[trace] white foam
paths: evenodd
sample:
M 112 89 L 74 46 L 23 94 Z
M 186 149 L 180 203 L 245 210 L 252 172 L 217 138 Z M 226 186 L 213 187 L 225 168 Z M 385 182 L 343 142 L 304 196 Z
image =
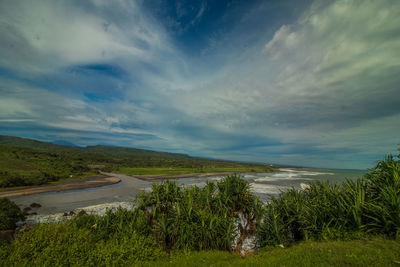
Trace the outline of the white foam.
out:
M 221 176 L 217 176 L 219 177 L 212 177 L 208 179 L 214 181 L 219 181 L 223 179 L 225 177 Z
M 134 206 L 132 202 L 109 202 L 111 203 L 106 203 L 95 205 L 79 208 L 75 209 L 73 213 L 78 214 L 82 210 L 89 214 L 97 215 L 101 216 L 106 214 L 107 210 L 115 210 L 120 207 L 126 209 L 132 209 Z M 41 223 L 56 222 L 60 222 L 65 221 L 71 218 L 71 216 L 64 216 L 64 213 L 56 213 L 54 214 L 46 214 L 28 215 L 26 222 L 30 224 Z
M 284 186 L 280 186 L 276 185 L 266 184 L 250 183 L 250 189 L 253 193 L 268 194 L 278 194 L 282 192 L 290 189 L 290 187 Z
M 319 172 L 311 171 L 301 170 L 285 168 L 280 168 L 279 170 L 282 172 L 287 172 L 296 174 L 297 173 L 299 175 L 307 175 L 311 176 L 322 175 L 334 175 L 334 173 L 326 172 Z

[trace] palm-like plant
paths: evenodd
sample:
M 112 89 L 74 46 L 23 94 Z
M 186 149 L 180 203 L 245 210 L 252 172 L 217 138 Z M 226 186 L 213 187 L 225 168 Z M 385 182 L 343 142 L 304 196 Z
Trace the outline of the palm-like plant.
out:
M 351 233 L 362 232 L 369 232 L 382 234 L 393 237 L 400 238 L 400 164 L 389 156 L 378 163 L 376 167 L 363 177 L 353 181 L 348 180 L 341 184 L 334 184 L 317 182 L 311 184 L 309 189 L 298 191 L 293 189 L 281 194 L 278 198 L 273 198 L 266 206 L 261 225 L 258 230 L 259 245 L 276 244 L 311 238 L 322 239 L 339 238 Z
M 216 185 L 208 182 L 202 189 L 196 186 L 182 189 L 176 183 L 168 181 L 157 185 L 153 185 L 152 192 L 140 196 L 138 200 L 139 207 L 148 217 L 152 222 L 153 236 L 167 249 L 230 249 L 233 241 L 239 234 L 238 243 L 233 247 L 239 251 L 245 238 L 255 233 L 257 220 L 260 216 L 261 206 L 256 198 L 250 193 L 248 183 L 239 176 L 234 175 L 226 177 Z M 240 215 L 244 219 L 242 224 L 237 222 Z

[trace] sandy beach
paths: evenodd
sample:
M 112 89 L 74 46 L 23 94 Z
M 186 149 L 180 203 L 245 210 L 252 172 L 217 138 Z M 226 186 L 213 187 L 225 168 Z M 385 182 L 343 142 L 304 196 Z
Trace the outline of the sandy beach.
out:
M 119 174 L 109 173 L 101 173 L 102 175 L 73 180 L 67 180 L 54 184 L 48 184 L 36 186 L 28 186 L 15 189 L 6 190 L 0 192 L 0 197 L 7 197 L 11 198 L 48 192 L 57 192 L 98 187 L 115 184 L 120 182 L 122 178 L 118 178 Z M 226 172 L 222 173 L 208 173 L 192 174 L 170 175 L 152 175 L 134 176 L 130 176 L 130 177 L 142 180 L 148 182 L 156 182 L 168 179 L 176 179 L 192 177 L 199 177 L 224 176 L 233 173 L 231 172 Z
M 216 172 L 212 173 L 193 173 L 189 174 L 171 175 L 151 175 L 131 176 L 145 181 L 151 182 L 162 181 L 162 180 L 171 179 L 176 179 L 194 177 L 196 178 L 217 176 L 224 176 L 232 174 L 234 174 L 234 172 Z
M 21 188 L 2 191 L 0 193 L 0 197 L 17 197 L 48 192 L 59 192 L 63 191 L 81 189 L 97 187 L 118 183 L 122 180 L 116 177 L 105 175 L 96 176 L 73 180 L 67 180 L 54 184 L 48 184 L 37 186 L 33 186 L 21 187 Z

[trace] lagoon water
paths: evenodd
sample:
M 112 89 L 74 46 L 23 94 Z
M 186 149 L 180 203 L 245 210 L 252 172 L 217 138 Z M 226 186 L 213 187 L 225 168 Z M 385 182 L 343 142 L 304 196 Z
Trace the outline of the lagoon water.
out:
M 47 214 L 61 213 L 86 207 L 95 205 L 99 210 L 104 210 L 103 207 L 110 206 L 110 202 L 114 204 L 132 202 L 140 191 L 147 191 L 151 190 L 151 183 L 127 175 L 113 174 L 121 179 L 120 183 L 108 186 L 86 189 L 57 192 L 44 193 L 14 198 L 12 200 L 22 208 L 29 206 L 33 202 L 40 203 L 43 207 L 33 210 L 40 215 Z M 316 169 L 306 168 L 281 168 L 279 172 L 269 173 L 246 173 L 242 174 L 243 178 L 251 185 L 251 191 L 261 199 L 266 200 L 272 196 L 276 196 L 281 192 L 292 188 L 301 189 L 303 185 L 317 180 L 321 181 L 328 180 L 332 182 L 341 182 L 346 179 L 355 179 L 362 176 L 367 171 L 361 170 Z M 174 179 L 180 186 L 192 186 L 190 185 L 204 186 L 207 181 L 217 181 L 223 178 L 222 176 L 216 176 L 214 177 L 194 177 Z

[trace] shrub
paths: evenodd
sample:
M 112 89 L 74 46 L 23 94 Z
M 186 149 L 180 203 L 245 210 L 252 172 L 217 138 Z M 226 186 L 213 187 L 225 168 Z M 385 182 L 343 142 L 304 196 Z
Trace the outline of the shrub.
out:
M 122 237 L 105 240 L 98 240 L 93 229 L 78 228 L 72 223 L 67 222 L 58 224 L 44 224 L 36 226 L 30 231 L 20 236 L 8 249 L 7 255 L 3 255 L 5 266 L 113 266 L 124 266 L 131 265 L 138 261 L 151 261 L 166 256 L 152 238 L 140 235 L 135 232 Z
M 367 200 L 365 206 L 365 215 L 366 219 L 365 225 L 365 229 L 370 232 L 379 233 L 383 233 L 389 236 L 400 238 L 400 163 L 393 160 L 393 156 L 388 156 L 384 160 L 380 161 L 374 169 L 366 175 L 366 194 Z
M 283 193 L 277 198 L 272 198 L 271 202 L 266 205 L 262 223 L 258 230 L 258 241 L 261 246 L 278 244 L 307 239 L 330 239 L 345 238 L 349 236 L 354 236 L 361 232 L 379 234 L 397 238 L 400 238 L 400 164 L 390 156 L 378 163 L 376 167 L 363 177 L 353 181 L 348 180 L 341 184 L 335 184 L 316 182 L 311 184 L 309 190 L 299 191 L 293 189 Z
M 154 184 L 150 193 L 141 195 L 138 199 L 139 207 L 148 217 L 152 224 L 152 233 L 156 240 L 166 249 L 188 249 L 192 250 L 213 249 L 221 249 L 230 250 L 233 242 L 238 238 L 235 246 L 239 251 L 245 238 L 254 233 L 256 226 L 256 220 L 259 216 L 261 206 L 256 198 L 249 191 L 248 183 L 236 175 L 226 177 L 217 184 L 207 183 L 202 189 L 196 186 L 182 189 L 176 183 L 169 181 L 159 184 Z M 244 219 L 244 224 L 240 223 L 239 216 Z
M 7 198 L 0 198 L 0 230 L 4 230 L 15 229 L 16 225 L 14 224 L 20 220 L 24 219 L 22 212 L 18 206 Z
M 130 210 L 119 208 L 116 210 L 108 210 L 104 216 L 89 215 L 81 216 L 77 216 L 72 219 L 71 222 L 76 228 L 83 228 L 91 230 L 97 240 L 107 240 L 115 238 L 118 239 L 130 235 L 135 232 L 140 235 L 147 236 L 151 235 L 151 223 L 142 211 L 138 209 Z

